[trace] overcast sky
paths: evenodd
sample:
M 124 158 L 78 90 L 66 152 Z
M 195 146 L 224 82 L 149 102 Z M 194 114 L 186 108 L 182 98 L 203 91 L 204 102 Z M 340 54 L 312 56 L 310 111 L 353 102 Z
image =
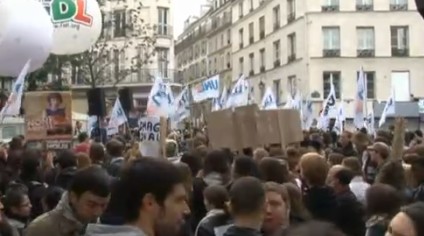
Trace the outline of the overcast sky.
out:
M 200 12 L 200 5 L 205 4 L 206 0 L 170 0 L 173 2 L 174 18 L 174 37 L 176 38 L 182 33 L 184 26 L 184 22 L 190 15 L 199 16 Z

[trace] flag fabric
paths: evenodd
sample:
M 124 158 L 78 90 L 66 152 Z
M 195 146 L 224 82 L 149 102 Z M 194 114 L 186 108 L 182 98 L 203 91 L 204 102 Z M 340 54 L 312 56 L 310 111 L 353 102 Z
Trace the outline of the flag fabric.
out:
M 226 102 L 227 102 L 228 92 L 227 88 L 224 84 L 224 87 L 219 98 L 215 98 L 211 101 L 213 102 L 212 111 L 218 111 L 225 108 Z
M 174 106 L 173 102 L 174 98 L 169 84 L 164 82 L 159 76 L 155 80 L 153 85 L 149 94 L 147 106 L 147 116 L 160 116 L 168 118 L 174 111 L 173 110 Z
M 364 123 L 364 119 L 366 115 L 365 112 L 364 106 L 366 106 L 367 97 L 366 84 L 367 83 L 365 74 L 362 67 L 361 67 L 358 78 L 357 79 L 357 88 L 355 101 L 354 114 L 354 121 L 355 127 L 359 129 L 363 127 Z
M 192 92 L 193 101 L 197 103 L 211 98 L 218 98 L 220 94 L 220 80 L 219 75 L 216 75 L 203 81 L 193 86 L 191 90 Z
M 29 69 L 30 65 L 30 60 L 28 60 L 19 74 L 13 86 L 11 94 L 9 96 L 7 101 L 5 105 L 0 112 L 1 116 L 1 120 L 2 119 L 6 116 L 15 116 L 20 114 L 20 110 L 21 106 L 24 87 L 25 83 L 25 79 Z
M 190 116 L 190 96 L 188 87 L 185 87 L 181 92 L 176 98 L 174 102 L 175 110 L 172 121 L 178 123 L 180 122 L 184 119 Z
M 314 117 L 313 116 L 313 104 L 311 100 L 309 99 L 303 102 L 305 103 L 302 106 L 302 129 L 305 130 L 309 130 L 312 125 Z
M 334 86 L 332 78 L 332 76 L 331 74 L 330 81 L 330 91 L 324 103 L 323 109 L 320 116 L 319 128 L 323 130 L 327 130 L 328 126 L 329 116 L 331 111 L 335 109 L 336 109 L 336 95 Z
M 277 109 L 277 106 L 276 99 L 273 93 L 271 88 L 269 87 L 268 87 L 265 92 L 263 98 L 262 97 L 261 108 L 262 110 L 266 110 Z
M 112 135 L 117 133 L 119 129 L 119 126 L 128 122 L 125 112 L 123 109 L 120 101 L 119 98 L 117 98 L 114 105 L 111 113 L 107 131 L 108 135 Z
M 376 134 L 375 127 L 375 120 L 374 113 L 372 110 L 368 115 L 366 121 L 366 127 L 368 131 L 368 133 L 374 135 L 374 138 Z
M 344 129 L 343 124 L 346 118 L 345 117 L 345 113 L 343 104 L 342 101 L 339 105 L 337 114 L 335 123 L 334 128 L 337 134 L 342 134 Z
M 232 108 L 242 106 L 244 106 L 248 104 L 249 90 L 249 84 L 244 75 L 242 75 L 237 81 L 233 88 L 232 89 L 228 97 L 225 108 Z
M 379 121 L 379 128 L 385 123 L 387 116 L 387 115 L 391 115 L 395 114 L 395 96 L 394 89 L 392 88 L 390 97 L 389 98 L 386 103 Z

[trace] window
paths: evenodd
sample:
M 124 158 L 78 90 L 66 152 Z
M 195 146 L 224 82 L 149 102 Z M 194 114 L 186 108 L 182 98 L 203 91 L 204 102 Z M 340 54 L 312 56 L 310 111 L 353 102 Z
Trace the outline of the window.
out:
M 273 43 L 274 59 L 274 67 L 280 66 L 281 49 L 280 46 L 280 40 L 278 40 Z
M 288 62 L 294 61 L 296 58 L 296 35 L 297 34 L 293 33 L 287 36 L 288 46 Z
M 250 53 L 249 56 L 249 62 L 250 68 L 249 75 L 254 75 L 254 53 Z
M 291 21 L 295 20 L 296 16 L 296 1 L 294 0 L 287 0 L 287 19 L 288 23 L 293 22 Z
M 250 11 L 253 11 L 254 9 L 254 4 L 253 0 L 250 0 Z
M 327 12 L 332 12 L 339 11 L 339 0 L 323 0 L 324 2 L 322 6 L 322 11 Z
M 259 18 L 259 27 L 260 37 L 258 38 L 263 39 L 265 36 L 265 17 L 263 16 Z
M 239 31 L 239 43 L 240 41 L 239 48 L 242 49 L 243 47 L 243 38 L 244 36 L 243 29 L 242 27 Z
M 159 7 L 158 10 L 158 34 L 161 35 L 168 35 L 171 33 L 169 27 L 169 9 L 167 8 Z
M 249 42 L 250 44 L 254 43 L 254 24 L 252 21 L 249 25 Z
M 240 7 L 238 7 L 239 9 L 239 18 L 241 19 L 243 16 L 243 1 L 241 1 L 238 6 Z
M 358 47 L 359 50 L 374 50 L 375 43 L 374 36 L 375 36 L 374 31 L 374 27 L 357 27 Z
M 114 37 L 125 37 L 126 35 L 126 13 L 123 9 L 122 11 L 116 11 L 114 14 Z
M 356 10 L 361 11 L 369 11 L 373 10 L 373 0 L 356 0 Z
M 340 28 L 338 27 L 323 27 L 323 33 L 324 45 L 324 49 L 334 49 L 339 50 L 340 48 Z
M 408 56 L 409 54 L 409 30 L 408 26 L 391 26 L 391 40 L 392 56 Z
M 366 77 L 367 93 L 367 98 L 370 99 L 374 99 L 375 97 L 375 72 L 373 71 L 364 71 L 365 77 Z M 359 70 L 357 73 L 357 79 L 359 76 Z
M 265 54 L 265 48 L 264 48 L 260 50 L 260 70 L 261 72 L 265 72 L 265 59 L 266 61 L 265 57 L 266 59 Z
M 280 103 L 280 93 L 281 95 L 280 80 L 278 79 L 273 81 L 273 89 L 275 96 L 277 105 L 281 104 Z
M 230 69 L 231 67 L 231 54 L 228 52 L 226 56 L 227 65 L 227 69 Z
M 167 48 L 157 48 L 156 50 L 158 63 L 158 67 L 159 71 L 158 71 L 163 78 L 170 78 L 168 77 L 169 55 L 169 49 Z
M 322 5 L 327 6 L 339 6 L 339 0 L 324 0 L 324 4 Z
M 288 77 L 288 90 L 290 91 L 288 91 L 292 98 L 293 97 L 297 94 L 296 93 L 298 88 L 297 87 L 297 82 L 296 75 L 292 75 Z
M 114 78 L 118 80 L 119 79 L 119 75 L 120 69 L 119 71 L 120 61 L 120 51 L 118 49 L 114 49 L 113 52 L 113 64 Z
M 228 29 L 227 32 L 227 43 L 228 45 L 231 44 L 231 29 Z
M 327 98 L 330 91 L 330 83 L 332 77 L 336 95 L 336 98 L 340 98 L 340 89 L 341 91 L 340 84 L 341 72 L 339 71 L 335 71 L 331 72 L 323 72 L 323 99 L 325 99 Z
M 390 10 L 395 11 L 399 11 L 408 10 L 408 0 L 391 0 L 390 3 Z
M 277 6 L 273 8 L 273 26 L 274 30 L 276 30 L 280 28 L 281 25 L 280 18 L 281 20 L 280 5 L 277 5 Z
M 240 75 L 243 75 L 244 73 L 244 58 L 242 57 L 239 58 L 239 63 Z

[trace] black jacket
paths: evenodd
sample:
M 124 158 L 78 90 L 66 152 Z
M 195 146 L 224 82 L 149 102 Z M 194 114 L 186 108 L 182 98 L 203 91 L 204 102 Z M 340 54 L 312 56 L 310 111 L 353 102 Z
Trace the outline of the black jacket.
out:
M 122 166 L 125 161 L 123 157 L 115 157 L 117 158 L 112 158 L 110 162 L 106 166 L 107 172 L 108 172 L 110 176 L 114 177 L 118 177 L 119 174 Z
M 308 189 L 304 192 L 303 200 L 306 207 L 309 211 L 315 220 L 325 221 L 335 223 L 337 211 L 337 206 L 336 197 L 334 191 L 330 187 L 324 186 L 322 187 L 312 187 Z
M 208 213 L 206 217 L 201 220 L 196 230 L 195 235 L 196 236 L 215 236 L 215 229 L 218 227 L 224 227 L 231 224 L 231 216 L 225 212 L 223 211 L 217 210 L 213 210 Z
M 224 236 L 262 236 L 262 234 L 257 230 L 249 228 L 245 228 L 236 226 L 232 226 L 228 228 L 228 229 L 224 234 Z
M 361 236 L 365 235 L 365 227 L 364 214 L 364 210 L 361 204 L 357 200 L 354 194 L 350 190 L 339 194 L 336 196 L 337 206 L 337 216 L 336 225 L 348 236 Z

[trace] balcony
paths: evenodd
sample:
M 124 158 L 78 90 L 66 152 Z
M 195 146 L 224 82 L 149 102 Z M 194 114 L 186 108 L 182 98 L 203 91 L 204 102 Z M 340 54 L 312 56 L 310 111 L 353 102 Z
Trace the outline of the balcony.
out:
M 265 67 L 263 64 L 260 68 L 260 72 L 263 73 L 265 72 Z
M 279 67 L 281 65 L 281 61 L 278 59 L 274 61 L 274 68 Z
M 402 3 L 404 4 L 390 4 L 390 10 L 393 11 L 404 11 L 408 10 L 408 4 L 406 3 Z
M 357 4 L 356 6 L 356 10 L 359 11 L 373 11 L 373 4 Z
M 373 49 L 358 49 L 357 52 L 357 57 L 365 58 L 370 57 L 374 57 L 375 55 L 375 50 Z
M 292 12 L 288 14 L 287 18 L 287 22 L 289 23 L 293 22 L 296 18 L 296 16 L 295 12 Z
M 322 6 L 322 12 L 338 12 L 340 8 L 340 6 L 338 5 L 328 5 L 326 6 Z
M 323 57 L 340 57 L 340 49 L 324 49 L 323 52 Z
M 296 54 L 292 54 L 288 56 L 288 63 L 292 62 L 296 60 Z
M 161 37 L 168 37 L 172 38 L 173 36 L 173 27 L 170 25 L 162 25 L 158 24 L 154 25 L 156 36 Z
M 395 57 L 408 57 L 409 55 L 409 48 L 402 48 L 404 49 L 396 48 L 392 48 L 392 56 Z
M 166 70 L 152 69 L 142 69 L 137 72 L 134 72 L 130 74 L 123 79 L 116 85 L 117 87 L 130 85 L 139 86 L 149 85 L 153 83 L 155 76 L 162 74 L 164 79 L 174 83 L 183 83 L 183 78 L 182 73 L 176 70 L 170 69 Z M 80 88 L 86 88 L 90 86 L 87 79 L 83 79 L 87 76 L 82 73 L 75 75 L 71 75 L 71 79 L 70 79 L 72 87 L 77 89 Z M 103 80 L 99 78 L 98 81 L 99 81 L 98 86 L 113 87 L 116 80 L 112 79 Z M 114 76 L 113 70 L 105 70 L 103 76 L 105 78 L 113 78 Z

